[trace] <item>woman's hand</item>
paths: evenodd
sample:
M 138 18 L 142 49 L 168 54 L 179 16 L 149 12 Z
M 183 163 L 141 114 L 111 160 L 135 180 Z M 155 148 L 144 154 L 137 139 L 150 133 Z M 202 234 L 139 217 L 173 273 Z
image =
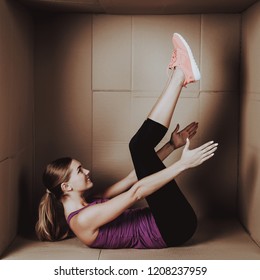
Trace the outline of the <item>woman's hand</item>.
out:
M 190 150 L 189 148 L 190 142 L 189 138 L 187 138 L 185 147 L 184 147 L 180 161 L 187 169 L 190 168 L 195 167 L 201 164 L 205 161 L 209 159 L 214 156 L 214 153 L 217 149 L 218 144 L 213 141 L 208 142 L 201 146 L 197 148 Z
M 196 133 L 198 128 L 198 123 L 196 122 L 192 122 L 192 123 L 185 127 L 183 130 L 179 131 L 179 129 L 180 127 L 178 123 L 174 131 L 172 132 L 170 140 L 170 144 L 172 145 L 174 149 L 177 149 L 185 145 L 186 141 L 187 138 L 191 139 Z

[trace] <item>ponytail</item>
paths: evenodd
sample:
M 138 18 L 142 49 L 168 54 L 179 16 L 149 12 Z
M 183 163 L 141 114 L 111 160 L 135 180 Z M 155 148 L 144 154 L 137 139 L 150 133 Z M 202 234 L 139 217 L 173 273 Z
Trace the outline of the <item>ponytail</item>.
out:
M 61 202 L 57 200 L 55 196 L 51 193 L 46 193 L 42 198 L 39 207 L 39 214 L 38 221 L 35 228 L 37 237 L 42 241 L 56 241 L 61 240 L 67 238 L 70 234 L 70 230 L 65 218 L 63 206 Z
M 61 199 L 63 195 L 63 192 L 61 188 L 61 184 L 69 180 L 71 171 L 70 167 L 72 160 L 70 157 L 58 159 L 48 164 L 43 174 L 43 182 L 47 189 L 46 193 L 42 198 L 39 205 L 39 209 L 38 220 L 35 227 L 37 237 L 42 241 L 56 241 L 64 239 L 68 237 L 72 233 L 68 225 L 65 217 L 64 212 L 63 204 L 61 203 Z

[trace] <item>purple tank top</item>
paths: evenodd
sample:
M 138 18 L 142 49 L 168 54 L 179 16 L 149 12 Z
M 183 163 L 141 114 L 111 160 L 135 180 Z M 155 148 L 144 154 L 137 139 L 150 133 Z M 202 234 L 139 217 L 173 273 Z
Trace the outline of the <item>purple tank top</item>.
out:
M 129 209 L 124 211 L 121 215 L 111 222 L 99 228 L 99 232 L 96 240 L 92 243 L 90 247 L 97 248 L 107 248 L 111 249 L 120 248 L 135 248 L 139 249 L 150 248 L 148 249 L 157 248 L 163 248 L 167 247 L 160 233 L 150 209 L 146 207 L 147 208 Z M 103 199 L 99 199 L 92 202 L 87 206 L 80 209 L 69 214 L 67 220 L 68 225 L 72 217 L 76 215 L 85 208 L 98 203 L 102 203 L 108 200 Z

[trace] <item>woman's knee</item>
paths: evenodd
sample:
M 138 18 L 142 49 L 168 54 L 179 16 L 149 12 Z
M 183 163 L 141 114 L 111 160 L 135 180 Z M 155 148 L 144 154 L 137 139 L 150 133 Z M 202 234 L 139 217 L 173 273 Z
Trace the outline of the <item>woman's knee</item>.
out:
M 129 149 L 132 155 L 136 153 L 138 153 L 142 152 L 145 147 L 145 145 L 141 139 L 136 135 L 134 135 L 130 141 L 129 144 Z
M 180 224 L 179 225 L 175 224 L 174 229 L 174 233 L 173 231 L 172 236 L 167 236 L 167 242 L 166 242 L 169 247 L 176 247 L 184 245 L 187 242 L 192 238 L 195 233 L 197 229 L 197 218 L 195 214 L 195 212 L 193 216 L 192 214 L 189 218 L 190 219 L 182 220 L 184 221 Z

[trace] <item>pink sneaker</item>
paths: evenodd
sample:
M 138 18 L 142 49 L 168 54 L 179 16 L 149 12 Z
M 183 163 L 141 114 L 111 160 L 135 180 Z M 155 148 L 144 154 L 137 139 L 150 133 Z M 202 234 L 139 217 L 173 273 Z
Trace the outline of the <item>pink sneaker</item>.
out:
M 200 80 L 201 75 L 197 65 L 195 61 L 191 50 L 188 44 L 185 40 L 180 34 L 174 32 L 172 40 L 174 47 L 174 48 L 170 63 L 168 67 L 169 69 L 173 69 L 174 67 L 179 66 L 183 71 L 185 75 L 185 80 L 183 86 L 186 86 L 187 84 L 195 82 Z

